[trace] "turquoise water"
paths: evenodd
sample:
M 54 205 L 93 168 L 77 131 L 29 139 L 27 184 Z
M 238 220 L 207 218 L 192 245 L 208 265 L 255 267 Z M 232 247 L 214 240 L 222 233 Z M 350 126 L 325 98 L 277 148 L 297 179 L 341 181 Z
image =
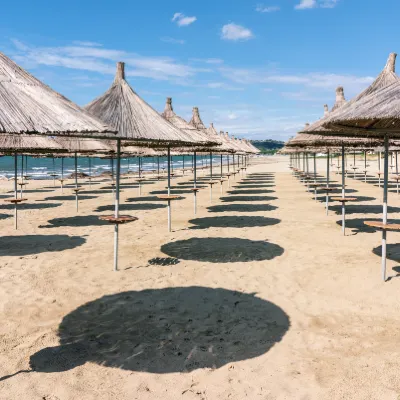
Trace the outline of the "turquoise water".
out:
M 27 175 L 31 175 L 31 179 L 53 179 L 49 174 L 55 173 L 61 176 L 61 167 L 62 163 L 61 158 L 37 158 L 24 156 L 24 176 L 27 162 Z M 90 158 L 91 170 L 91 175 L 99 175 L 104 172 L 111 172 L 111 160 L 98 158 Z M 5 177 L 9 178 L 14 176 L 14 157 L 8 156 L 0 157 L 0 178 Z M 121 173 L 127 173 L 128 169 L 134 172 L 138 172 L 138 158 L 121 159 Z M 192 156 L 185 156 L 184 161 L 182 156 L 172 156 L 172 168 L 183 168 L 183 160 L 185 163 L 185 168 L 190 168 L 192 165 Z M 142 170 L 157 170 L 157 157 L 141 158 Z M 63 158 L 63 171 L 65 177 L 74 172 L 74 158 Z M 89 157 L 78 157 L 78 172 L 89 174 Z M 201 156 L 197 155 L 197 167 L 209 166 L 209 155 Z M 160 169 L 167 166 L 167 161 L 166 157 L 159 157 Z M 18 156 L 18 174 L 21 175 L 22 160 L 22 156 Z M 220 162 L 220 156 L 217 155 L 213 157 L 213 165 L 217 166 Z M 223 163 L 227 163 L 227 157 L 223 155 Z M 232 156 L 230 156 L 230 163 L 232 163 Z M 114 168 L 117 163 L 114 159 Z M 216 168 L 214 173 L 219 174 Z M 234 161 L 237 162 L 237 156 Z

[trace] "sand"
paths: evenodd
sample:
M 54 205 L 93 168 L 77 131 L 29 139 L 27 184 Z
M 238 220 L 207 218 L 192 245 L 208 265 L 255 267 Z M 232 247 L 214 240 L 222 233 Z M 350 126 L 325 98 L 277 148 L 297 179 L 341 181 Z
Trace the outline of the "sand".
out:
M 145 185 L 140 199 L 133 179 L 124 181 L 122 213 L 138 216 L 138 221 L 120 228 L 120 272 L 113 272 L 113 227 L 96 218 L 111 212 L 113 201 L 112 193 L 97 188 L 107 186 L 105 182 L 85 187 L 77 214 L 70 189 L 54 189 L 51 182 L 30 182 L 26 205 L 20 212 L 19 231 L 13 229 L 12 212 L 3 200 L 11 188 L 12 182 L 0 182 L 0 222 L 2 238 L 0 244 L 0 317 L 0 399 L 83 400 L 180 399 L 229 400 L 258 399 L 397 399 L 400 394 L 400 362 L 397 347 L 400 338 L 399 267 L 399 233 L 389 233 L 388 283 L 381 282 L 379 248 L 382 234 L 362 225 L 362 219 L 380 219 L 382 190 L 372 184 L 348 179 L 349 188 L 359 200 L 348 207 L 348 232 L 344 238 L 340 226 L 340 206 L 335 203 L 326 217 L 322 198 L 318 201 L 289 173 L 287 157 L 271 157 L 254 161 L 247 177 L 232 183 L 232 193 L 225 192 L 220 201 L 218 185 L 214 189 L 214 202 L 210 205 L 208 186 L 199 192 L 197 217 L 193 217 L 193 205 L 188 176 L 173 179 L 184 199 L 173 202 L 172 219 L 173 233 L 168 233 L 165 203 L 158 201 L 152 192 L 164 191 L 165 181 Z M 392 186 L 389 198 L 391 219 L 399 219 L 400 201 Z M 324 159 L 318 159 L 318 169 L 322 173 L 326 163 Z M 377 168 L 372 160 L 370 170 Z

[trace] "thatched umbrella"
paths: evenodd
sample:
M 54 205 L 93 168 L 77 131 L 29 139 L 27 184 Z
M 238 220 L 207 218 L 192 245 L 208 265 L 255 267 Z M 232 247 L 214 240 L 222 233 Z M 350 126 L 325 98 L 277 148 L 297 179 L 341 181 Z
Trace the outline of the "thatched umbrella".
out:
M 191 136 L 195 135 L 203 138 L 208 142 L 208 138 L 202 130 L 193 125 L 188 123 L 181 117 L 176 114 L 173 109 L 172 101 L 172 97 L 167 97 L 165 107 L 163 112 L 161 116 L 177 128 L 181 130 Z M 193 172 L 194 176 L 194 186 L 192 190 L 194 197 L 193 196 L 194 204 L 194 214 L 198 213 L 197 212 L 197 192 L 200 190 L 197 186 L 197 151 L 201 149 L 182 147 L 184 148 L 179 149 L 183 152 L 193 151 L 193 162 L 194 168 Z
M 384 183 L 383 206 L 383 222 L 364 222 L 367 224 L 382 229 L 382 278 L 386 281 L 386 249 L 387 231 L 400 229 L 400 225 L 388 223 L 387 218 L 388 182 L 388 168 L 389 138 L 400 138 L 400 80 L 395 73 L 395 64 L 396 54 L 392 53 L 383 71 L 369 88 L 350 102 L 344 107 L 331 115 L 323 126 L 329 131 L 333 130 L 340 134 L 344 134 L 371 138 L 380 138 L 384 143 L 384 150 L 385 154 L 384 163 Z
M 20 181 L 21 191 L 21 197 L 18 199 L 18 170 L 17 159 L 18 153 L 29 154 L 39 154 L 51 152 L 59 152 L 63 151 L 63 148 L 50 138 L 43 136 L 22 134 L 14 135 L 0 133 L 0 149 L 3 155 L 14 155 L 14 191 L 15 195 L 13 199 L 6 199 L 5 201 L 14 204 L 14 213 L 15 229 L 18 229 L 18 204 L 28 200 L 23 198 L 22 197 L 22 189 L 25 182 Z
M 30 135 L 34 134 L 58 136 L 80 136 L 104 138 L 115 138 L 115 131 L 101 121 L 85 112 L 78 106 L 56 92 L 23 69 L 2 53 L 0 53 L 0 132 L 12 140 L 19 141 L 18 136 L 24 134 Z M 13 150 L 21 150 L 20 146 Z M 55 150 L 53 149 L 48 147 L 47 150 Z
M 170 146 L 194 145 L 200 143 L 208 145 L 208 141 L 195 133 L 191 134 L 178 129 L 163 118 L 132 89 L 125 78 L 125 63 L 119 61 L 115 78 L 109 90 L 86 106 L 85 109 L 113 127 L 118 131 L 117 154 L 117 165 L 115 211 L 114 216 L 107 217 L 109 221 L 114 223 L 115 245 L 114 269 L 117 270 L 118 238 L 118 224 L 136 220 L 136 218 L 128 216 L 119 217 L 120 162 L 121 146 L 121 140 L 132 145 L 155 147 L 167 147 L 168 161 L 168 194 L 160 197 L 168 202 L 168 228 L 171 232 L 171 202 L 180 196 L 172 196 L 170 192 Z

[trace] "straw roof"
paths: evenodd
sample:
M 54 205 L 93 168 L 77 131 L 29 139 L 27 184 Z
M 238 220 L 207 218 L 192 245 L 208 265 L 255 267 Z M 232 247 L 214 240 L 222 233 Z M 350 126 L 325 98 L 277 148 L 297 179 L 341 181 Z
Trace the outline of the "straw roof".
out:
M 206 128 L 203 122 L 202 121 L 200 116 L 198 107 L 193 107 L 192 113 L 192 117 L 189 123 L 191 125 L 201 130 L 205 130 Z
M 23 69 L 2 53 L 0 53 L 0 133 L 21 134 L 69 135 L 105 138 L 115 138 L 115 131 L 104 123 L 85 112 L 80 107 L 53 90 Z
M 66 150 L 61 146 L 54 140 L 46 136 L 34 135 L 21 134 L 15 135 L 0 133 L 0 152 L 5 154 L 16 153 L 14 152 L 26 154 L 37 153 L 61 152 Z
M 173 109 L 171 97 L 167 97 L 164 112 L 160 115 L 177 128 L 183 131 L 186 135 L 190 137 L 193 142 L 200 142 L 209 144 L 211 143 L 218 144 L 218 139 L 214 138 L 210 138 L 206 133 L 185 121 L 184 119 L 176 114 Z
M 323 123 L 323 128 L 324 134 L 354 134 L 348 129 L 351 127 L 359 128 L 359 132 L 353 132 L 357 135 L 372 136 L 380 136 L 379 132 L 372 133 L 373 130 L 381 130 L 400 131 L 400 120 L 397 126 L 395 120 L 400 118 L 400 79 L 395 72 L 395 62 L 397 54 L 391 53 L 384 69 L 370 86 L 340 109 L 330 115 Z
M 171 124 L 162 117 L 132 89 L 125 79 L 125 64 L 122 62 L 118 62 L 116 76 L 109 90 L 86 106 L 85 109 L 110 125 L 118 131 L 118 137 L 131 145 L 149 146 L 151 147 L 173 145 L 193 145 L 200 143 L 207 146 L 206 140 L 195 135 L 189 135 Z
M 208 134 L 210 139 L 215 138 L 219 141 L 220 145 L 214 149 L 213 150 L 214 152 L 227 154 L 225 153 L 231 153 L 235 152 L 235 150 L 224 138 L 220 136 L 215 128 L 213 123 L 211 123 L 209 128 L 206 129 L 207 134 Z
M 319 120 L 310 125 L 309 123 L 306 123 L 305 128 L 300 132 L 305 133 L 311 133 L 315 132 L 316 133 L 326 131 L 326 130 L 323 126 L 324 122 L 326 122 L 332 112 L 339 109 L 347 103 L 344 96 L 344 91 L 343 87 L 339 86 L 336 90 L 336 98 L 335 103 L 331 111 L 331 112 L 327 111 L 327 105 L 324 105 L 324 116 Z
M 54 139 L 55 143 L 62 147 L 65 151 L 73 153 L 111 153 L 116 151 L 115 141 L 98 140 L 85 138 L 71 138 L 59 137 Z
M 300 133 L 293 138 L 284 145 L 287 147 L 296 147 L 301 148 L 312 147 L 339 147 L 343 145 L 347 147 L 360 147 L 373 148 L 381 145 L 381 140 L 377 139 L 369 138 L 356 137 L 338 136 L 328 136 L 312 134 Z

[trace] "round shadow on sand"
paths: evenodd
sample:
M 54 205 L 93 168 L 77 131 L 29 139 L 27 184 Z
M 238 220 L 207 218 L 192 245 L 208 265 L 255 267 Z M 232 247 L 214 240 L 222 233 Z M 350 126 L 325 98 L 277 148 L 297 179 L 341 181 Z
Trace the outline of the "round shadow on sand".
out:
M 400 243 L 395 243 L 397 244 L 387 244 L 387 259 L 397 262 L 400 262 Z M 379 246 L 375 248 L 374 247 L 373 252 L 374 254 L 380 257 L 382 256 L 382 246 Z
M 83 305 L 64 317 L 58 331 L 60 346 L 43 349 L 31 356 L 30 365 L 33 370 L 40 372 L 61 372 L 91 362 L 104 366 L 134 371 L 141 371 L 151 373 L 165 373 L 188 372 L 203 368 L 219 368 L 228 363 L 257 357 L 269 351 L 274 345 L 281 340 L 289 328 L 290 322 L 285 312 L 273 303 L 250 294 L 218 288 L 214 289 L 205 287 L 178 287 L 174 288 L 154 289 L 126 292 L 105 296 Z
M 84 238 L 79 236 L 57 235 L 26 235 L 22 236 L 2 236 L 0 243 L 0 256 L 23 256 L 42 253 L 45 252 L 54 252 L 73 249 L 82 245 L 87 241 Z
M 191 239 L 172 242 L 165 244 L 161 247 L 161 251 L 170 257 L 174 257 L 180 259 L 201 261 L 205 262 L 222 263 L 249 262 L 253 261 L 270 260 L 283 254 L 284 249 L 278 245 L 264 241 L 254 241 L 246 239 L 234 238 L 191 238 Z
M 275 225 L 281 222 L 279 219 L 262 217 L 263 216 L 222 216 L 218 217 L 208 217 L 193 219 L 188 222 L 194 225 L 191 229 L 206 229 L 211 227 L 230 228 L 262 227 L 268 226 Z
M 39 228 L 46 228 L 67 227 L 74 227 L 97 226 L 101 226 L 105 225 L 110 226 L 110 223 L 107 221 L 101 220 L 98 215 L 86 215 L 84 216 L 79 216 L 56 218 L 52 219 L 48 221 L 48 225 L 39 225 Z

